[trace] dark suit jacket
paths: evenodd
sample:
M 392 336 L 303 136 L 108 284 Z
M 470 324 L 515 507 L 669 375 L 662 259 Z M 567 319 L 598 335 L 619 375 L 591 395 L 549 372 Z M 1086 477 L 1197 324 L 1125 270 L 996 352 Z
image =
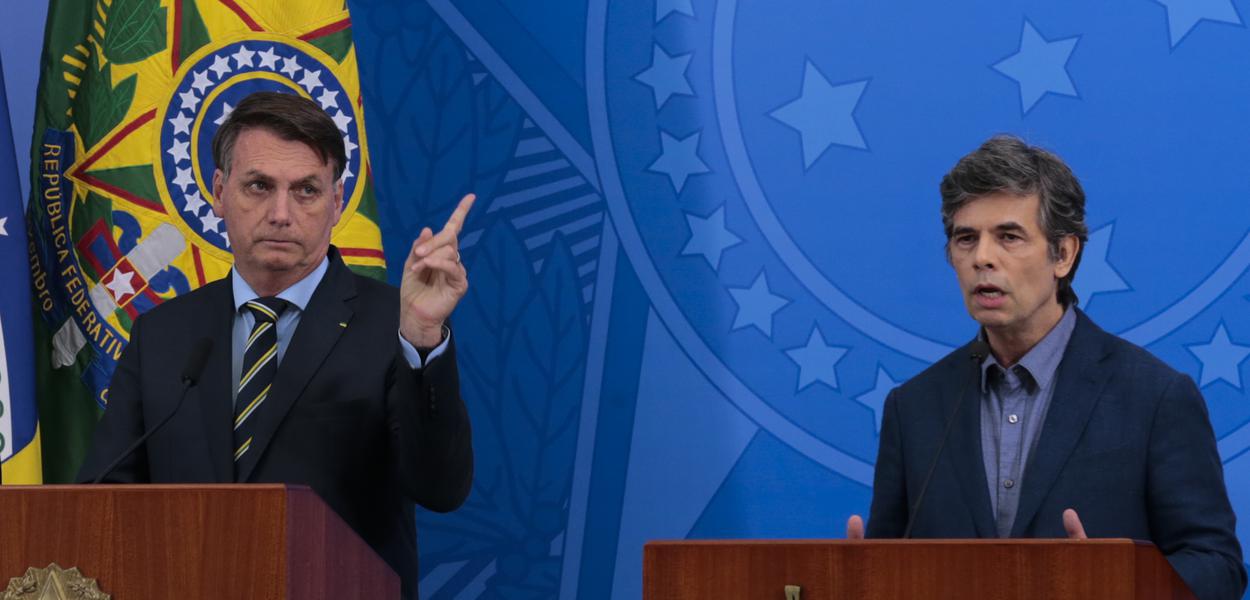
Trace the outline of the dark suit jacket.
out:
M 416 597 L 417 563 L 413 501 L 438 512 L 457 508 L 469 494 L 473 464 L 468 415 L 460 397 L 454 347 L 419 371 L 408 367 L 398 341 L 399 298 L 396 288 L 352 273 L 331 248 L 329 269 L 308 303 L 278 369 L 272 393 L 259 415 L 255 452 L 262 453 L 251 472 L 242 474 L 241 481 L 296 483 L 310 486 L 401 575 L 406 596 Z M 158 306 L 136 320 L 110 385 L 108 406 L 97 428 L 79 479 L 91 480 L 151 426 L 172 412 L 181 394 L 180 376 L 195 343 L 203 337 L 214 343 L 201 378 L 173 419 L 105 479 L 111 482 L 193 483 L 233 481 L 231 336 L 234 311 L 231 280 L 227 277 Z
M 1089 537 L 1121 537 L 1153 541 L 1200 600 L 1241 598 L 1247 578 L 1215 440 L 1204 400 L 1191 379 L 1169 367 L 1143 349 L 1103 331 L 1078 310 L 1077 323 L 1057 372 L 1057 383 L 1040 438 L 1024 473 L 1018 512 L 1010 537 L 1063 538 L 1062 511 L 1076 509 Z M 977 373 L 966 346 L 949 355 L 893 391 L 885 404 L 867 536 L 900 537 L 961 390 L 965 397 L 921 507 L 915 516 L 913 538 L 996 538 L 982 454 Z

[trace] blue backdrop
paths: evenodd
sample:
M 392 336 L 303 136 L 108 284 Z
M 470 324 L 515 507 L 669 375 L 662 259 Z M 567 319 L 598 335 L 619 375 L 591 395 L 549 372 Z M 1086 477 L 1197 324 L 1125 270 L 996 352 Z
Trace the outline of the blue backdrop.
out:
M 888 390 L 974 334 L 943 252 L 936 183 L 956 160 L 994 132 L 1014 132 L 1065 157 L 1087 187 L 1091 236 L 1076 280 L 1083 306 L 1095 320 L 1195 377 L 1208 401 L 1244 543 L 1250 542 L 1249 426 L 1250 288 L 1250 37 L 1242 0 L 992 1 L 933 2 L 672 0 L 535 2 L 531 0 L 350 0 L 387 255 L 401 256 L 420 227 L 441 223 L 462 193 L 480 195 L 463 239 L 472 288 L 455 316 L 464 390 L 473 419 L 479 472 L 469 504 L 452 515 L 419 514 L 423 596 L 431 598 L 638 598 L 644 540 L 693 537 L 841 537 L 846 516 L 867 510 L 882 402 Z

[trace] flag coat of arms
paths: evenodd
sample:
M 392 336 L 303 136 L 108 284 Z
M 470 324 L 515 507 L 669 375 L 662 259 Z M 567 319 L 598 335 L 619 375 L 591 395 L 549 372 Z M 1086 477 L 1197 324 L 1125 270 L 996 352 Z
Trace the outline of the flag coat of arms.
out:
M 68 481 L 82 460 L 92 427 L 108 400 L 108 383 L 135 318 L 155 305 L 227 275 L 232 262 L 225 224 L 213 214 L 211 137 L 237 103 L 250 93 L 264 90 L 298 94 L 316 101 L 339 126 L 348 159 L 344 183 L 344 211 L 332 238 L 350 267 L 381 279 L 386 275 L 368 160 L 362 103 L 348 11 L 343 1 L 251 2 L 244 0 L 120 0 L 88 2 L 54 0 L 50 2 L 32 147 L 32 192 L 27 214 L 32 236 L 30 259 L 36 317 L 36 378 L 44 446 L 44 477 L 49 482 Z

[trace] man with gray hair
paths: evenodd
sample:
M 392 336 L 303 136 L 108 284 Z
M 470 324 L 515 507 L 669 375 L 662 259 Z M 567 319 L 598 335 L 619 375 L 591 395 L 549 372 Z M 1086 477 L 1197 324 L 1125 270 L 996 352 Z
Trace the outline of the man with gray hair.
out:
M 891 392 L 885 403 L 867 536 L 883 538 L 1122 537 L 1153 541 L 1197 597 L 1206 600 L 1241 598 L 1247 580 L 1216 444 L 1204 401 L 1193 381 L 1139 347 L 1101 330 L 1078 307 L 1072 284 L 1087 237 L 1084 190 L 1069 168 L 1055 155 L 1010 136 L 996 136 L 959 161 L 940 183 L 947 258 L 956 274 L 966 308 L 981 327 L 978 336 Z M 853 515 L 847 526 L 848 538 L 864 538 L 863 520 Z

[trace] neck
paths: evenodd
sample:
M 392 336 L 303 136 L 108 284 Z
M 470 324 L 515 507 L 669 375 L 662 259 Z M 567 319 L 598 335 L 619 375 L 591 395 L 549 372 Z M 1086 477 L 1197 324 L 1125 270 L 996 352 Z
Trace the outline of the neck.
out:
M 996 361 L 1005 368 L 1013 366 L 1045 337 L 1058 323 L 1067 310 L 1055 300 L 1039 309 L 1034 319 L 1030 322 L 1013 327 L 985 328 L 986 337 Z
M 256 273 L 242 268 L 236 263 L 235 267 L 240 276 L 259 297 L 269 297 L 276 296 L 300 281 L 315 269 L 316 265 L 307 271 L 296 274 L 288 273 L 274 273 L 266 272 Z

